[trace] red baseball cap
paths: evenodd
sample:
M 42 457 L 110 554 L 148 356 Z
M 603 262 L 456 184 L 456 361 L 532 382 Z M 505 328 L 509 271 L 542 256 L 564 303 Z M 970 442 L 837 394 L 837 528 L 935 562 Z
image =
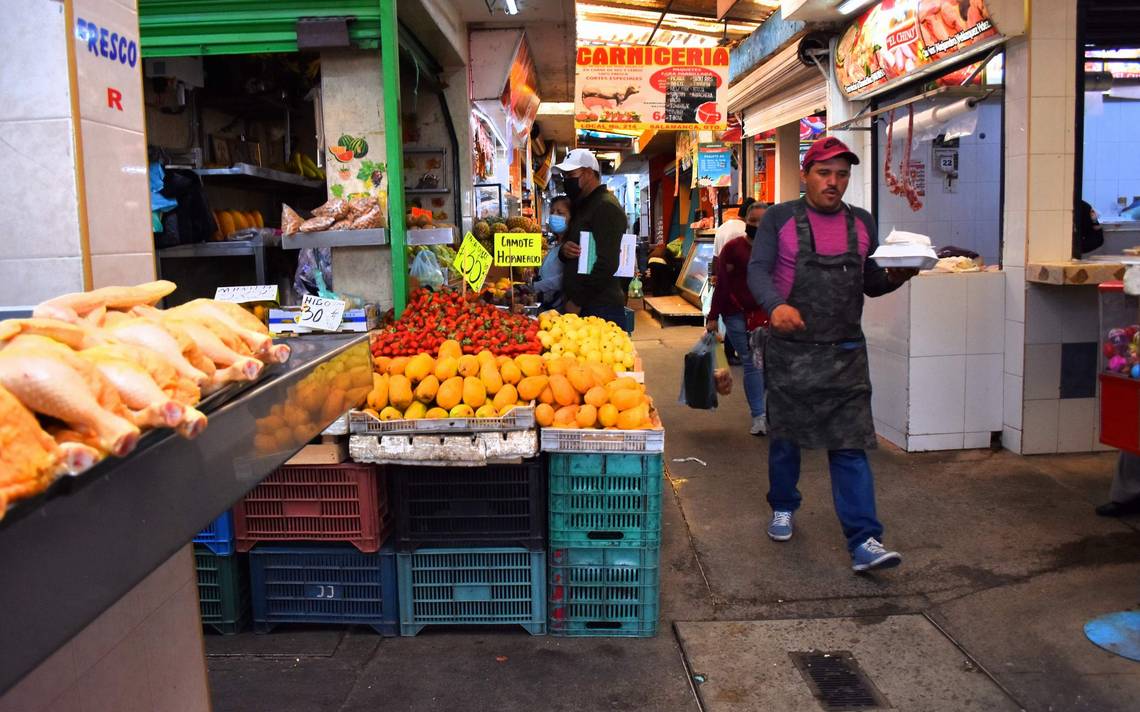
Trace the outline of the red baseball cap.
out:
M 853 152 L 840 139 L 833 137 L 825 137 L 817 140 L 810 146 L 803 158 L 802 168 L 806 171 L 813 163 L 825 161 L 840 157 L 847 158 L 853 166 L 860 163 L 858 156 Z

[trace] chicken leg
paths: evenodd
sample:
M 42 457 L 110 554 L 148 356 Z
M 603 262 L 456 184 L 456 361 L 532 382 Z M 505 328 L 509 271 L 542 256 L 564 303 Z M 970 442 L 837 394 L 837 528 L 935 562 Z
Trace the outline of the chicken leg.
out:
M 32 316 L 54 318 L 73 323 L 87 314 L 100 308 L 125 310 L 140 305 L 154 305 L 177 288 L 172 281 L 158 280 L 131 287 L 115 286 L 102 288 L 89 291 L 62 295 L 42 303 L 35 308 Z

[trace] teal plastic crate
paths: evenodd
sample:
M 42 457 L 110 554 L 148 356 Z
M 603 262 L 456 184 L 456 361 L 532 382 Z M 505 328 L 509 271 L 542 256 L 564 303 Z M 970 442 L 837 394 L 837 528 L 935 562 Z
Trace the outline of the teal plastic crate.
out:
M 194 550 L 202 625 L 212 628 L 223 635 L 232 635 L 243 629 L 248 621 L 250 613 L 250 598 L 248 569 L 245 555 L 218 556 L 203 544 L 194 544 Z
M 659 605 L 659 547 L 627 548 L 551 548 L 550 553 L 548 613 L 549 621 L 548 631 L 551 635 L 587 637 L 651 637 L 656 634 Z
M 661 538 L 661 502 L 664 477 L 662 454 L 619 454 L 551 453 L 549 457 L 549 532 L 551 547 L 637 547 L 658 546 Z
M 427 625 L 520 625 L 533 635 L 543 635 L 546 627 L 545 552 L 519 548 L 424 548 L 411 553 L 399 553 L 397 558 L 401 636 L 415 636 Z

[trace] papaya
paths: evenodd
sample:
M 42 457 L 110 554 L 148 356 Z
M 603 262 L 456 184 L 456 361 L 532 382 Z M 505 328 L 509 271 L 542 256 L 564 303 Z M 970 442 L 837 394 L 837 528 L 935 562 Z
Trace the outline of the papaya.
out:
M 425 419 L 444 419 L 449 417 L 449 411 L 439 407 L 434 407 L 427 410 L 425 415 Z
M 496 358 L 492 352 L 486 349 L 479 351 L 476 357 L 480 365 L 481 366 L 489 363 L 495 366 L 496 362 Z
M 422 419 L 426 414 L 427 408 L 425 404 L 419 401 L 415 401 L 408 407 L 404 413 L 404 418 L 409 420 Z
M 522 380 L 522 373 L 518 366 L 511 360 L 509 359 L 500 365 L 500 375 L 504 383 L 517 384 Z
M 392 406 L 402 411 L 408 408 L 411 404 L 414 398 L 410 382 L 407 377 L 402 374 L 397 374 L 390 377 L 389 384 L 389 401 Z
M 450 358 L 458 361 L 463 355 L 462 347 L 458 341 L 453 339 L 443 341 L 438 349 L 437 355 L 439 359 Z
M 327 422 L 333 420 L 342 414 L 348 409 L 345 403 L 345 391 L 338 388 L 333 388 L 329 390 L 322 407 L 320 414 L 321 419 Z
M 379 374 L 374 373 L 372 378 L 373 382 L 373 387 L 367 398 L 367 402 L 370 407 L 379 411 L 388 405 L 388 401 L 389 381 L 390 377 L 387 373 Z
M 228 211 L 220 211 L 217 215 L 217 221 L 219 225 L 219 230 L 223 238 L 236 231 L 236 228 L 232 217 Z
M 535 414 L 536 420 L 539 426 L 544 427 L 549 427 L 553 425 L 555 413 L 554 409 L 550 404 L 542 403 L 536 407 Z
M 262 215 L 259 210 L 253 210 L 252 213 L 252 217 L 255 227 L 260 228 L 264 228 L 264 219 Z
M 434 358 L 430 354 L 422 353 L 412 357 L 406 365 L 404 373 L 412 383 L 418 383 L 434 372 L 435 364 Z
M 620 414 L 616 407 L 611 403 L 607 403 L 598 408 L 598 422 L 603 427 L 612 427 L 616 425 Z
M 523 378 L 518 384 L 517 389 L 520 400 L 524 402 L 528 402 L 538 398 L 541 393 L 547 386 L 548 382 L 548 377 L 539 375 Z
M 242 213 L 236 210 L 228 210 L 227 213 L 234 227 L 234 231 L 239 231 L 247 228 L 248 226 Z
M 587 404 L 579 407 L 575 416 L 575 420 L 580 428 L 592 428 L 596 425 L 598 413 L 596 407 L 592 405 Z
M 615 380 L 617 376 L 610 365 L 594 362 L 590 362 L 585 365 L 591 370 L 598 385 L 605 385 Z
M 504 384 L 500 390 L 494 395 L 493 402 L 495 408 L 500 411 L 507 406 L 516 404 L 518 401 L 518 394 L 515 386 L 508 384 Z
M 521 354 L 515 357 L 515 362 L 525 377 L 539 376 L 545 374 L 545 364 L 543 360 L 540 356 L 533 354 Z
M 595 380 L 591 371 L 583 366 L 575 366 L 567 371 L 566 376 L 573 388 L 580 394 L 584 394 L 594 387 Z
M 458 375 L 465 377 L 469 377 L 478 375 L 481 365 L 476 356 L 468 354 L 461 356 L 458 360 Z
M 641 384 L 631 377 L 627 376 L 622 376 L 624 377 L 617 378 L 606 385 L 607 389 L 611 391 L 611 393 L 617 390 L 627 389 L 630 390 L 641 390 Z
M 458 374 L 458 359 L 451 357 L 441 357 L 436 362 L 434 373 L 435 376 L 441 383 Z
M 560 358 L 552 358 L 547 362 L 546 367 L 547 373 L 550 375 L 565 375 L 567 371 L 567 364 Z
M 555 400 L 552 389 L 547 385 L 540 394 L 538 398 L 539 402 L 551 405 L 555 405 Z
M 595 386 L 587 391 L 584 397 L 584 401 L 596 408 L 600 408 L 609 401 L 609 395 L 605 388 L 601 386 Z
M 648 407 L 643 404 L 620 413 L 617 422 L 617 428 L 625 430 L 641 429 L 647 425 L 648 417 Z
M 374 368 L 374 372 L 388 374 L 392 358 L 387 356 L 378 356 L 373 359 Z
M 469 406 L 476 409 L 482 406 L 486 400 L 487 392 L 484 384 L 479 378 L 473 377 L 465 377 L 463 383 L 463 402 Z
M 408 357 L 395 357 L 390 360 L 388 367 L 388 373 L 391 375 L 403 375 L 407 366 L 411 359 Z
M 449 416 L 452 418 L 468 418 L 474 416 L 474 410 L 468 405 L 464 403 L 461 403 L 450 409 Z
M 507 355 L 499 355 L 496 359 L 496 363 L 497 367 L 501 370 L 504 364 L 509 363 L 513 363 L 513 358 Z
M 388 406 L 381 410 L 380 415 L 380 420 L 385 421 L 399 420 L 403 419 L 403 412 L 392 406 Z
M 570 405 L 559 408 L 555 411 L 554 422 L 554 427 L 564 427 L 577 428 L 576 416 L 580 406 L 574 405 Z
M 497 418 L 499 414 L 493 403 L 487 402 L 475 411 L 475 417 L 482 418 Z
M 643 404 L 643 396 L 639 391 L 627 389 L 619 389 L 612 393 L 610 399 L 617 409 L 623 412 Z
M 579 394 L 574 388 L 566 376 L 558 375 L 550 376 L 549 384 L 552 390 L 555 401 L 562 406 L 569 406 L 578 404 L 579 400 Z
M 479 378 L 483 383 L 487 394 L 493 396 L 499 392 L 503 385 L 503 381 L 496 365 L 492 362 L 485 361 L 482 366 L 480 371 Z
M 462 402 L 463 388 L 463 378 L 458 376 L 453 376 L 442 383 L 439 387 L 436 394 L 436 402 L 439 407 L 449 411 Z
M 414 394 L 415 399 L 425 404 L 430 404 L 436 397 L 440 385 L 439 381 L 434 374 L 430 374 L 422 380 L 416 388 Z

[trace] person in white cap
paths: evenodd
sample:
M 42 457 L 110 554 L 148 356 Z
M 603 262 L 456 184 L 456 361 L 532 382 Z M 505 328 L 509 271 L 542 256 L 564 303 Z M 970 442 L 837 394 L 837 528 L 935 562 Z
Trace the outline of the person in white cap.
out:
M 564 262 L 577 261 L 581 251 L 580 243 L 585 233 L 592 234 L 595 252 L 593 267 L 588 273 L 579 274 L 576 264 L 564 270 L 563 289 L 567 302 L 578 307 L 582 316 L 596 316 L 620 325 L 624 324 L 625 297 L 619 277 L 613 276 L 619 267 L 621 239 L 627 228 L 627 217 L 620 203 L 602 183 L 598 161 L 591 152 L 585 149 L 574 149 L 568 153 L 565 160 L 555 166 L 562 173 L 564 191 L 573 203 L 573 216 L 560 254 Z

